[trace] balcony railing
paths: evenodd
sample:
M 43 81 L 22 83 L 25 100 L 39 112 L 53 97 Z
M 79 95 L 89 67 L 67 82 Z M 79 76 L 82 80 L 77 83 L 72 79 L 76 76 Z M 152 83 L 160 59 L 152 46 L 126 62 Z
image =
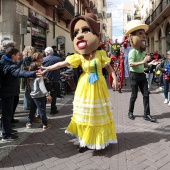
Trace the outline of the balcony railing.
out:
M 165 8 L 169 5 L 170 5 L 170 0 L 162 0 L 158 6 L 148 18 L 146 19 L 145 24 L 149 25 L 159 16 L 162 11 L 164 11 Z
M 84 5 L 85 7 L 89 7 L 89 2 L 90 4 L 89 0 L 81 0 L 81 1 Z
M 94 5 L 92 1 L 90 1 L 90 8 L 92 12 L 94 8 Z
M 65 16 L 64 20 L 65 18 L 67 20 L 68 19 L 73 19 L 71 17 L 75 17 L 74 16 L 74 7 L 70 2 L 69 0 L 65 0 L 63 5 L 61 5 L 57 7 L 58 13 L 62 13 L 63 15 L 62 14 L 63 18 Z M 69 13 L 71 15 L 72 16 L 68 18 L 67 17 Z

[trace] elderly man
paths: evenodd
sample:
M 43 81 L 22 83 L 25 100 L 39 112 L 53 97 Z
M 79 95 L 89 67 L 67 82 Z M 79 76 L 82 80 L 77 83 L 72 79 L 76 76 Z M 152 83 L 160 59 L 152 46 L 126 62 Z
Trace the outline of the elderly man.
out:
M 148 25 L 144 24 L 139 20 L 131 20 L 127 25 L 127 30 L 126 35 L 129 36 L 130 41 L 131 45 L 133 48 L 129 53 L 128 60 L 129 58 L 130 70 L 130 80 L 132 93 L 131 94 L 128 117 L 133 120 L 135 118 L 133 114 L 135 102 L 137 98 L 138 92 L 138 86 L 143 96 L 144 114 L 144 119 L 152 122 L 156 122 L 156 119 L 152 116 L 150 114 L 149 96 L 148 85 L 146 77 L 144 73 L 144 68 L 149 66 L 152 65 L 156 65 L 157 63 L 153 60 L 152 62 L 148 63 L 149 59 L 150 61 L 150 56 L 146 56 L 145 52 L 144 52 L 146 48 L 146 36 L 145 32 L 149 29 Z
M 45 74 L 45 75 L 53 84 L 53 91 L 51 93 L 52 100 L 51 105 L 51 110 L 50 114 L 53 115 L 58 113 L 59 111 L 57 110 L 56 101 L 57 95 L 60 94 L 60 86 L 59 82 L 60 76 L 60 70 L 58 69 L 59 70 L 50 71 Z M 52 65 L 56 63 L 61 61 L 61 58 L 57 56 L 54 56 L 53 54 L 54 52 L 52 48 L 51 47 L 47 47 L 45 50 L 45 53 L 46 57 L 44 57 L 43 62 L 43 66 L 47 67 Z

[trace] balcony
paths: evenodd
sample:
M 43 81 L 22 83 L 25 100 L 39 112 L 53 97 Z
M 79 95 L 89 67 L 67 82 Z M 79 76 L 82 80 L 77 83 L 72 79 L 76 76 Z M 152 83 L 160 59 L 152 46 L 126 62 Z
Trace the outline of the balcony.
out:
M 86 9 L 87 8 L 89 7 L 89 0 L 81 0 L 81 1 Z
M 64 0 L 43 0 L 45 2 L 49 5 L 55 5 L 53 6 L 58 5 L 62 5 L 64 2 Z M 42 1 L 42 0 L 41 0 L 41 1 Z
M 150 27 L 148 31 L 146 32 L 150 32 L 152 30 L 158 25 L 167 17 L 169 16 L 170 6 L 170 0 L 162 0 L 158 6 L 148 18 L 146 19 L 145 24 L 149 25 Z
M 71 20 L 74 16 L 74 6 L 68 1 L 70 0 L 65 0 L 63 5 L 59 5 L 57 8 L 57 13 L 59 14 L 59 18 L 60 17 L 67 21 Z
M 98 10 L 96 6 L 93 10 L 93 13 L 97 15 L 98 15 Z
M 94 5 L 92 1 L 90 1 L 90 8 L 92 12 L 94 8 Z

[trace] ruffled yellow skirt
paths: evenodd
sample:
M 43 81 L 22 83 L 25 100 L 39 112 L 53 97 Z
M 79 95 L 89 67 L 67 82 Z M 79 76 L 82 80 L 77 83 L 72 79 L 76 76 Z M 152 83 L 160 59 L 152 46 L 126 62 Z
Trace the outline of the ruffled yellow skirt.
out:
M 74 135 L 79 139 L 80 144 L 81 148 L 86 146 L 91 149 L 96 149 L 98 150 L 103 149 L 107 146 L 112 143 L 117 143 L 116 130 L 112 112 L 111 111 L 110 103 L 108 94 L 108 90 L 105 79 L 102 75 L 99 76 L 99 80 L 95 82 L 95 83 L 91 85 L 88 81 L 88 74 L 84 74 L 79 78 L 79 82 L 75 93 L 73 105 L 73 115 L 70 123 L 65 132 Z

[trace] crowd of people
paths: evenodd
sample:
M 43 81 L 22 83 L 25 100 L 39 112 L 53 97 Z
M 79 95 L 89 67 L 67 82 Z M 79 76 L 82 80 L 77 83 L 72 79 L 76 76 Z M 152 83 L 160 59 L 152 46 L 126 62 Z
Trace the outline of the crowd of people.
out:
M 9 39 L 4 39 L 2 42 L 1 56 L 0 60 L 1 62 L 0 92 L 0 110 L 2 115 L 1 118 L 2 136 L 2 140 L 6 141 L 9 140 L 14 140 L 18 138 L 17 131 L 12 128 L 15 127 L 15 123 L 19 123 L 19 119 L 14 119 L 14 114 L 17 106 L 19 102 L 20 86 L 20 82 L 22 77 L 25 88 L 23 106 L 23 110 L 29 110 L 28 122 L 26 124 L 26 128 L 32 128 L 33 122 L 39 123 L 42 119 L 43 130 L 47 130 L 52 126 L 47 122 L 46 109 L 46 104 L 48 100 L 51 104 L 51 110 L 50 114 L 53 115 L 59 112 L 56 105 L 56 100 L 57 96 L 60 96 L 60 85 L 59 81 L 60 77 L 60 70 L 54 70 L 42 75 L 40 69 L 41 66 L 49 66 L 54 64 L 63 60 L 63 53 L 58 52 L 55 50 L 57 46 L 48 47 L 44 49 L 44 53 L 40 52 L 32 46 L 26 46 L 21 54 L 18 49 L 15 48 L 16 43 Z M 47 79 L 51 84 L 51 88 L 49 91 L 46 85 Z

